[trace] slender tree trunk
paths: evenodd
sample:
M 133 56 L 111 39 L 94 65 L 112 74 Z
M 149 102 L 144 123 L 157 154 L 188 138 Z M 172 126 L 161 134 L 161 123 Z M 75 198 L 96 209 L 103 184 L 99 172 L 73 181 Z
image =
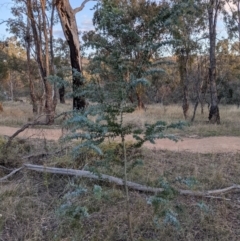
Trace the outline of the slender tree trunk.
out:
M 50 74 L 50 67 L 49 44 L 49 29 L 51 28 L 48 24 L 46 10 L 46 0 L 40 0 L 40 7 L 33 10 L 33 0 L 26 0 L 27 12 L 28 18 L 31 24 L 36 55 L 37 57 L 37 61 L 41 78 L 43 83 L 44 91 L 45 102 L 44 104 L 46 116 L 46 123 L 51 124 L 54 122 L 55 108 L 53 101 L 53 90 L 52 86 L 47 79 Z M 42 105 L 42 101 L 41 104 L 40 109 Z M 44 46 L 44 50 L 42 49 Z
M 199 98 L 197 96 L 196 104 L 195 102 L 193 115 L 191 121 L 192 122 L 193 122 L 195 118 L 196 112 L 199 102 Z
M 182 102 L 183 113 L 186 120 L 188 117 L 189 103 L 188 98 L 189 100 L 188 93 L 188 81 L 187 70 L 188 54 L 180 53 L 180 55 L 178 59 L 179 63 L 179 67 L 180 77 L 183 88 L 183 104 Z
M 59 96 L 60 102 L 61 104 L 65 104 L 65 87 L 63 86 L 59 88 Z
M 80 44 L 78 34 L 78 29 L 76 21 L 75 14 L 81 10 L 76 9 L 72 9 L 71 4 L 70 6 L 69 0 L 56 0 L 56 5 L 64 34 L 69 46 L 70 50 L 70 54 L 71 64 L 73 71 L 73 92 L 79 91 L 79 90 L 83 85 L 83 83 L 79 75 L 74 74 L 75 70 L 81 74 L 82 72 L 81 63 L 80 48 Z M 73 98 L 73 109 L 75 109 L 79 110 L 84 108 L 86 104 L 85 100 L 86 99 L 82 96 L 75 95 Z
M 28 18 L 27 27 L 27 32 L 25 38 L 26 51 L 27 57 L 27 73 L 29 85 L 30 92 L 30 96 L 32 104 L 33 109 L 33 113 L 37 115 L 40 114 L 38 110 L 39 110 L 38 107 L 37 100 L 37 96 L 35 95 L 34 84 L 31 77 L 31 65 L 30 67 L 31 62 L 30 53 L 31 44 L 30 27 L 30 23 Z
M 211 100 L 211 106 L 209 112 L 209 119 L 210 123 L 215 123 L 220 124 L 220 117 L 218 103 L 217 91 L 216 82 L 216 58 L 215 54 L 216 42 L 216 27 L 217 19 L 219 8 L 219 4 L 220 4 L 219 0 L 210 0 L 210 3 L 208 7 L 209 28 L 210 52 L 210 56 L 209 77 L 210 88 Z
M 196 103 L 195 103 L 193 115 L 191 121 L 193 122 L 195 118 L 197 108 L 199 104 L 200 101 L 201 107 L 201 112 L 203 115 L 203 98 L 202 94 L 203 84 L 203 80 L 202 67 L 202 63 L 201 58 L 202 60 L 201 56 L 199 61 L 198 59 L 198 68 L 197 75 L 196 92 L 197 94 Z
M 141 110 L 145 109 L 145 106 L 142 100 L 142 98 L 141 94 L 137 92 L 136 94 L 137 96 L 137 105 L 139 110 Z
M 12 75 L 11 71 L 9 74 L 9 84 L 10 90 L 11 100 L 13 103 L 14 99 L 13 86 Z
M 52 86 L 46 78 L 50 75 L 50 66 L 49 47 L 49 39 L 47 31 L 46 14 L 45 10 L 46 8 L 46 0 L 41 0 L 42 21 L 42 25 L 45 43 L 45 62 L 44 60 L 45 66 L 45 74 L 44 81 L 46 93 L 45 109 L 46 113 L 46 122 L 50 124 L 52 124 L 54 123 L 54 119 L 55 111 L 53 103 L 53 90 Z
M 50 23 L 49 31 L 50 49 L 50 53 L 51 57 L 50 66 L 51 75 L 55 75 L 54 57 L 53 42 L 53 28 L 54 22 L 55 4 L 55 0 L 52 0 L 52 9 Z M 53 88 L 53 107 L 54 111 L 56 109 L 57 101 L 57 87 L 56 83 L 54 83 Z

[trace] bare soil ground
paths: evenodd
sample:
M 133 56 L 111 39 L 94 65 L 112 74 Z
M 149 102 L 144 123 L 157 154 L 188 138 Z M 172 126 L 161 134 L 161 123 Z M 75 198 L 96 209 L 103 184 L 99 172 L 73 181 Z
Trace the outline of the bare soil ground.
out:
M 196 135 L 188 138 L 183 138 L 177 142 L 172 141 L 167 139 L 163 139 L 157 140 L 155 145 L 148 142 L 143 145 L 149 149 L 158 150 L 183 151 L 197 153 L 230 153 L 240 152 L 240 137 L 220 136 L 216 137 L 196 138 Z M 57 141 L 63 134 L 61 129 L 37 129 L 29 128 L 23 132 L 18 135 L 18 137 L 25 138 L 33 138 L 51 140 Z M 3 126 L 0 126 L 0 135 L 4 135 L 9 136 L 13 135 L 19 128 Z

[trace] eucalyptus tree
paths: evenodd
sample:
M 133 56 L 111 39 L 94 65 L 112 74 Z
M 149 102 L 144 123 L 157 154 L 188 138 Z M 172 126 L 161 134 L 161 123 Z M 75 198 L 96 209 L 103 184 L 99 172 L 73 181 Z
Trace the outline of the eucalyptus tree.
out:
M 240 0 L 227 0 L 224 2 L 226 2 L 223 10 L 224 16 L 224 21 L 225 21 L 228 33 L 230 39 L 237 39 L 238 43 L 238 48 L 237 48 L 239 56 L 240 54 Z
M 96 6 L 96 10 L 93 20 L 95 31 L 90 31 L 84 34 L 85 47 L 90 47 L 95 50 L 91 56 L 88 70 L 91 75 L 91 80 L 83 86 L 82 91 L 92 104 L 83 111 L 73 113 L 73 117 L 65 123 L 73 131 L 65 138 L 70 139 L 81 139 L 81 143 L 74 148 L 74 154 L 76 157 L 81 153 L 83 149 L 91 148 L 100 154 L 106 168 L 110 168 L 114 157 L 102 152 L 99 147 L 99 144 L 104 142 L 104 140 L 119 137 L 121 141 L 119 146 L 123 152 L 123 159 L 121 163 L 121 170 L 124 178 L 126 201 L 126 208 L 128 217 L 129 239 L 134 241 L 134 235 L 132 226 L 131 215 L 127 182 L 128 178 L 128 169 L 130 169 L 133 160 L 128 160 L 126 142 L 126 135 L 132 135 L 136 140 L 132 147 L 138 148 L 147 140 L 153 143 L 156 138 L 174 138 L 163 131 L 174 126 L 160 121 L 155 124 L 151 125 L 146 124 L 145 128 L 139 128 L 134 125 L 126 123 L 124 114 L 133 112 L 137 106 L 143 108 L 142 92 L 149 82 L 148 78 L 157 73 L 160 74 L 164 71 L 158 66 L 163 62 L 156 61 L 155 57 L 162 54 L 161 47 L 169 42 L 164 39 L 165 28 L 162 19 L 165 15 L 165 6 L 157 4 L 151 1 L 137 1 L 105 0 Z M 137 99 L 137 103 L 131 103 L 131 94 L 135 92 Z M 91 171 L 97 171 L 92 164 Z M 100 165 L 100 161 L 97 161 L 96 165 Z
M 94 15 L 93 21 L 96 31 L 91 31 L 85 34 L 84 39 L 86 41 L 86 45 L 96 50 L 96 56 L 102 60 L 100 66 L 106 70 L 101 72 L 101 80 L 110 81 L 115 77 L 110 73 L 114 73 L 114 69 L 109 69 L 108 62 L 104 60 L 112 50 L 122 59 L 124 59 L 125 63 L 122 67 L 125 74 L 125 81 L 129 83 L 133 79 L 139 79 L 133 83 L 129 93 L 129 100 L 132 102 L 137 102 L 137 107 L 142 110 L 144 107 L 143 97 L 147 86 L 145 81 L 141 81 L 148 73 L 150 77 L 153 73 L 162 74 L 163 70 L 159 68 L 159 63 L 162 61 L 157 61 L 156 56 L 158 55 L 160 47 L 167 43 L 164 35 L 165 31 L 162 21 L 162 17 L 160 13 L 164 13 L 164 7 L 156 3 L 149 1 L 121 1 L 117 0 L 113 1 L 103 1 L 103 5 L 99 4 Z
M 49 82 L 48 77 L 54 74 L 53 51 L 52 40 L 53 42 L 53 26 L 55 23 L 56 17 L 54 13 L 55 11 L 55 6 L 52 1 L 48 0 L 42 0 L 38 1 L 34 0 L 14 0 L 15 4 L 12 8 L 12 12 L 16 19 L 9 19 L 8 23 L 10 28 L 11 32 L 17 34 L 15 35 L 21 39 L 26 48 L 27 53 L 30 91 L 33 102 L 36 100 L 35 96 L 33 89 L 33 83 L 31 79 L 30 70 L 30 56 L 33 54 L 37 63 L 41 80 L 43 84 L 43 91 L 44 109 L 46 116 L 46 123 L 52 124 L 54 121 L 55 110 L 57 102 L 56 88 Z
M 77 94 L 77 89 L 81 89 L 83 85 L 83 83 L 80 75 L 79 75 L 74 74 L 75 71 L 82 73 L 81 60 L 80 48 L 79 33 L 75 15 L 82 10 L 87 2 L 92 1 L 90 0 L 84 0 L 80 6 L 74 9 L 71 6 L 69 0 L 55 0 L 55 4 L 58 12 L 64 34 L 69 46 L 70 51 L 70 55 L 71 65 L 73 70 L 73 92 L 75 92 L 75 94 L 73 98 L 73 109 L 78 109 L 76 110 L 82 109 L 85 107 L 86 103 L 84 97 Z
M 16 99 L 15 96 L 16 90 L 22 88 L 20 87 L 24 87 L 24 78 L 21 78 L 24 72 L 24 68 L 25 58 L 26 55 L 24 50 L 20 44 L 15 37 L 9 37 L 3 42 L 6 42 L 2 45 L 3 47 L 0 53 L 0 69 L 1 85 L 9 94 L 10 99 L 13 101 Z
M 32 72 L 33 68 L 33 62 L 31 58 L 32 37 L 30 26 L 30 21 L 28 18 L 27 20 L 22 17 L 27 14 L 26 9 L 24 5 L 20 6 L 20 2 L 18 2 L 18 6 L 17 8 L 13 7 L 12 10 L 13 18 L 8 19 L 7 23 L 9 31 L 20 40 L 21 44 L 21 45 L 25 47 L 27 60 L 26 61 L 26 69 L 27 77 L 29 85 L 30 95 L 33 111 L 34 114 L 41 114 L 42 106 L 42 101 L 43 91 L 40 87 L 39 92 L 36 91 L 34 82 L 33 80 L 34 76 Z
M 201 1 L 191 0 L 171 0 L 169 6 L 169 17 L 165 21 L 167 27 L 169 32 L 173 39 L 173 53 L 177 56 L 177 60 L 179 68 L 180 79 L 181 85 L 183 89 L 183 101 L 182 103 L 183 113 L 186 120 L 188 116 L 189 104 L 189 84 L 190 80 L 189 71 L 193 62 L 194 54 L 196 55 L 200 47 L 200 40 L 204 38 L 205 31 L 204 33 L 205 23 L 204 25 L 205 16 L 204 11 L 201 5 Z
M 233 74 L 233 77 L 230 82 L 229 80 L 226 86 L 228 87 L 227 90 L 228 91 L 231 102 L 237 103 L 237 104 L 239 108 L 239 94 L 240 84 L 239 80 L 240 64 L 239 65 L 240 57 L 240 0 L 226 0 L 226 3 L 223 11 L 224 15 L 224 21 L 226 25 L 228 34 L 228 38 L 234 43 L 231 46 L 232 63 L 231 66 L 231 74 Z
M 217 33 L 216 31 L 219 14 L 222 8 L 225 1 L 221 0 L 205 0 L 208 17 L 208 21 L 209 39 L 209 71 L 209 82 L 210 86 L 211 104 L 209 112 L 209 120 L 211 123 L 215 123 L 220 124 L 220 117 L 218 103 L 219 102 L 218 98 L 216 82 L 216 74 L 217 76 L 216 67 L 216 41 Z

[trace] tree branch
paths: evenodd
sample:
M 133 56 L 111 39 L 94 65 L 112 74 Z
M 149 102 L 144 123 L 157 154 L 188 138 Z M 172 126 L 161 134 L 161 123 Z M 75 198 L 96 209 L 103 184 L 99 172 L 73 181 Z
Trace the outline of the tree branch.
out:
M 92 1 L 98 1 L 96 0 L 84 0 L 81 5 L 81 6 L 76 8 L 73 10 L 74 14 L 78 13 L 78 12 L 82 11 L 85 6 L 87 2 Z
M 88 171 L 71 169 L 61 168 L 47 167 L 38 165 L 26 164 L 25 165 L 19 168 L 12 171 L 11 173 L 0 179 L 0 182 L 2 182 L 24 168 L 35 171 L 39 172 L 43 172 L 56 174 L 67 175 L 82 177 L 98 180 L 105 181 L 107 181 L 111 183 L 114 183 L 120 186 L 124 186 L 124 180 L 120 178 L 115 177 L 103 174 L 97 175 L 92 173 Z M 198 191 L 184 190 L 180 189 L 176 191 L 178 191 L 180 195 L 193 196 L 199 197 L 214 198 L 218 199 L 231 200 L 220 197 L 214 196 L 213 195 L 219 194 L 223 194 L 228 193 L 235 190 L 240 190 L 240 185 L 233 184 L 232 186 L 221 189 L 212 190 L 204 191 Z M 151 193 L 160 193 L 164 191 L 164 189 L 162 188 L 155 188 L 139 184 L 134 182 L 128 181 L 126 183 L 128 187 L 134 190 Z
M 24 125 L 18 130 L 10 137 L 9 138 L 9 139 L 5 146 L 6 148 L 7 149 L 10 145 L 12 141 L 15 137 L 26 129 L 30 127 L 30 126 L 43 125 L 47 125 L 50 123 L 44 122 L 39 121 L 37 120 L 41 117 L 40 115 L 37 119 L 32 122 L 30 122 Z
M 2 178 L 0 178 L 0 182 L 3 182 L 7 179 L 12 176 L 16 173 L 23 169 L 25 167 L 21 167 L 19 168 L 14 170 L 10 173 Z
M 83 177 L 98 180 L 107 181 L 111 183 L 114 183 L 120 186 L 124 186 L 124 180 L 120 178 L 115 177 L 103 174 L 97 175 L 92 173 L 88 171 L 71 169 L 61 168 L 48 167 L 36 165 L 29 164 L 25 164 L 24 167 L 29 170 L 33 170 L 39 172 L 44 172 L 56 174 L 69 175 Z M 240 190 L 240 185 L 235 185 L 235 184 L 231 186 L 226 188 L 214 190 L 202 191 L 181 190 L 178 190 L 179 194 L 182 195 L 214 198 L 212 195 L 228 193 L 234 190 Z M 152 193 L 159 193 L 164 191 L 164 189 L 162 188 L 155 188 L 143 185 L 133 182 L 127 181 L 127 186 L 132 189 L 135 190 Z
M 9 21 L 7 20 L 0 20 L 0 25 L 4 23 L 7 23 Z

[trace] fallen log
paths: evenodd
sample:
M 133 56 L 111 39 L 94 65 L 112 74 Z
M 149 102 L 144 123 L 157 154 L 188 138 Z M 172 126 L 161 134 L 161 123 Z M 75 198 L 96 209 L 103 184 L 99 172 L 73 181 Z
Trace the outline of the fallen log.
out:
M 103 174 L 97 175 L 92 173 L 88 171 L 71 169 L 61 168 L 47 167 L 36 165 L 28 164 L 23 165 L 29 170 L 34 170 L 34 171 L 51 173 L 56 174 L 69 175 L 83 177 L 88 178 L 105 181 L 116 184 L 120 186 L 124 186 L 124 180 L 120 178 L 115 177 Z M 210 197 L 211 195 L 222 194 L 230 192 L 234 190 L 240 190 L 240 185 L 235 185 L 235 184 L 231 186 L 226 188 L 214 190 L 202 191 L 181 190 L 183 189 L 176 190 L 182 195 L 194 196 L 203 197 Z M 164 191 L 164 189 L 162 188 L 155 188 L 139 184 L 134 182 L 128 181 L 126 182 L 127 186 L 132 189 L 135 190 L 146 192 L 155 193 L 159 193 Z
M 9 138 L 6 144 L 5 143 L 5 147 L 6 151 L 7 149 L 11 144 L 12 140 L 22 132 L 26 130 L 28 128 L 33 126 L 42 125 L 49 125 L 47 124 L 49 123 L 45 122 L 38 121 L 38 118 L 42 117 L 40 115 L 37 119 L 32 122 L 27 123 L 24 125 L 11 136 Z
M 40 165 L 25 164 L 24 167 L 29 170 L 33 170 L 39 172 L 43 172 L 57 174 L 68 175 L 81 177 L 99 180 L 104 181 L 108 181 L 108 182 L 116 184 L 120 186 L 124 186 L 124 182 L 123 179 L 103 174 L 97 175 L 92 173 L 88 171 L 71 169 L 61 168 L 50 167 L 38 166 Z M 149 187 L 133 182 L 128 181 L 127 184 L 128 187 L 135 190 L 155 193 L 164 191 L 164 189 L 160 188 L 155 188 Z
M 55 174 L 68 175 L 80 177 L 93 179 L 102 181 L 106 181 L 122 186 L 125 184 L 123 179 L 103 174 L 97 175 L 89 171 L 72 169 L 63 168 L 47 167 L 38 165 L 28 164 L 24 164 L 24 166 L 17 169 L 16 169 L 6 176 L 0 179 L 0 182 L 4 181 L 8 178 L 24 168 L 28 170 L 33 170 L 33 171 L 49 173 Z M 212 195 L 221 194 L 223 194 L 228 193 L 235 190 L 240 190 L 240 185 L 233 184 L 232 186 L 221 189 L 202 191 L 183 190 L 181 189 L 177 190 L 180 195 L 193 196 L 199 197 L 214 198 L 223 199 L 220 197 L 216 197 Z M 128 181 L 127 180 L 127 185 L 130 189 L 144 192 L 153 193 L 155 194 L 163 192 L 165 190 L 162 188 L 155 188 L 139 184 L 134 182 Z

